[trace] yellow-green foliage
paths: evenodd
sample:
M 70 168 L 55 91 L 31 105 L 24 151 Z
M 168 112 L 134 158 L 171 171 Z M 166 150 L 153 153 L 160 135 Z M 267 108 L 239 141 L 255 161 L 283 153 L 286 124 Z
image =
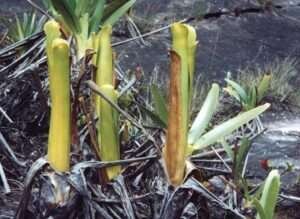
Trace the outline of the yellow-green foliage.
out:
M 109 25 L 105 25 L 98 34 L 93 36 L 93 43 L 94 49 L 96 53 L 93 62 L 97 66 L 96 77 L 96 83 L 100 88 L 104 95 L 117 104 L 118 93 L 114 88 L 114 77 L 113 54 L 111 43 L 111 39 L 112 27 Z M 99 118 L 98 129 L 98 142 L 100 146 L 99 150 L 101 159 L 105 161 L 120 160 L 120 155 L 118 125 L 118 114 L 116 110 L 108 103 L 101 97 L 97 96 L 95 99 L 95 108 L 96 114 Z M 110 180 L 119 174 L 121 170 L 120 166 L 113 167 L 107 168 L 107 174 Z
M 87 49 L 92 49 L 92 35 L 98 32 L 100 28 L 108 24 L 112 25 L 118 21 L 132 6 L 135 2 L 135 0 L 117 0 L 113 1 L 99 0 L 44 0 L 44 2 L 49 11 L 52 15 L 61 25 L 63 30 L 66 35 L 70 35 L 74 37 L 76 42 L 76 52 L 78 60 L 84 57 Z
M 117 111 L 111 107 L 111 105 L 105 100 L 101 97 L 100 104 L 100 117 L 99 132 L 98 139 L 101 146 L 100 149 L 100 156 L 103 160 L 108 161 L 119 160 L 120 158 L 119 136 L 118 129 L 119 131 L 118 117 L 119 115 Z M 118 93 L 114 89 L 112 85 L 106 84 L 100 87 L 104 95 L 105 95 L 115 103 L 117 103 Z M 118 175 L 121 170 L 120 166 L 114 166 L 107 169 L 108 178 L 111 179 Z
M 69 47 L 68 42 L 60 38 L 59 24 L 54 21 L 50 21 L 45 24 L 44 29 L 46 36 L 46 45 L 48 64 L 50 87 L 51 110 L 49 135 L 48 144 L 48 155 L 47 155 L 49 162 L 53 169 L 63 172 L 69 170 L 69 157 L 71 140 L 70 139 L 71 131 L 70 122 L 70 70 Z
M 202 107 L 192 125 L 190 130 L 188 130 L 190 118 L 190 111 L 191 99 L 193 95 L 193 80 L 195 60 L 195 51 L 197 43 L 196 38 L 196 33 L 193 27 L 183 24 L 176 23 L 171 26 L 173 41 L 172 49 L 170 54 L 171 60 L 169 99 L 169 103 L 166 145 L 163 152 L 165 165 L 169 180 L 172 185 L 177 186 L 181 184 L 184 178 L 185 172 L 185 162 L 187 157 L 195 151 L 203 149 L 223 139 L 239 127 L 255 118 L 269 107 L 269 103 L 248 111 L 243 113 L 227 121 L 208 131 L 207 128 L 216 109 L 219 101 L 219 86 L 214 83 L 203 103 Z M 265 90 L 264 85 L 261 90 Z
M 244 111 L 250 110 L 254 108 L 258 105 L 259 105 L 262 100 L 267 94 L 268 90 L 269 92 L 272 76 L 269 74 L 264 74 L 254 85 L 253 81 L 250 87 L 248 84 L 244 87 L 236 82 L 227 78 L 224 80 L 226 81 L 228 85 L 224 89 L 225 93 L 226 92 L 237 100 L 241 105 Z
M 164 150 L 164 157 L 170 183 L 176 186 L 180 184 L 184 178 L 185 166 L 185 157 L 187 146 L 187 137 L 189 121 L 189 111 L 192 92 L 192 86 L 194 71 L 196 41 L 196 32 L 191 26 L 178 23 L 174 23 L 171 28 L 173 40 L 171 55 L 171 77 L 170 82 L 169 105 L 167 139 L 166 146 Z
M 279 170 L 272 170 L 269 174 L 265 181 L 260 201 L 259 201 L 261 206 L 258 211 L 258 213 L 256 217 L 256 219 L 264 219 L 262 218 L 269 219 L 273 219 L 273 217 L 278 197 L 280 189 L 280 175 L 278 171 Z

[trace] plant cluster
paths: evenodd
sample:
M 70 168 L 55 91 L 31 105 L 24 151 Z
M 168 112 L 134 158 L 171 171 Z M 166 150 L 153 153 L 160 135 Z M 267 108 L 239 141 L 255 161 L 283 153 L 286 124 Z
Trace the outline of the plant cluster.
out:
M 244 88 L 251 87 L 258 85 L 265 74 L 270 74 L 270 79 L 268 91 L 264 94 L 269 97 L 272 97 L 282 102 L 286 100 L 292 102 L 296 102 L 299 106 L 299 101 L 295 101 L 298 91 L 294 88 L 293 83 L 297 78 L 298 72 L 297 70 L 298 62 L 295 58 L 288 57 L 282 60 L 275 59 L 273 62 L 268 63 L 261 67 L 257 66 L 251 68 L 247 68 L 243 69 L 238 72 L 235 80 L 234 81 Z
M 48 0 L 44 2 L 55 19 L 45 23 L 44 30 L 46 37 L 46 49 L 50 87 L 51 110 L 47 157 L 50 165 L 54 171 L 63 174 L 70 171 L 70 160 L 72 128 L 74 117 L 72 105 L 78 99 L 71 101 L 72 87 L 71 81 L 72 69 L 79 65 L 85 72 L 88 66 L 94 67 L 90 75 L 96 88 L 101 95 L 90 95 L 91 120 L 86 123 L 93 123 L 96 116 L 95 156 L 102 161 L 115 161 L 120 160 L 120 127 L 129 127 L 128 123 L 135 123 L 130 118 L 122 125 L 119 113 L 126 114 L 118 104 L 121 95 L 117 88 L 117 82 L 115 73 L 114 56 L 111 42 L 112 34 L 112 25 L 123 15 L 128 11 L 135 1 L 131 0 L 110 1 L 100 0 Z M 234 151 L 227 141 L 227 137 L 242 126 L 252 121 L 269 108 L 270 104 L 260 105 L 262 100 L 270 86 L 271 75 L 265 74 L 259 83 L 249 88 L 245 88 L 230 79 L 226 79 L 228 87 L 224 89 L 241 103 L 243 109 L 240 114 L 214 127 L 209 127 L 219 102 L 220 88 L 218 84 L 213 83 L 195 119 L 191 121 L 192 101 L 195 94 L 194 83 L 196 48 L 198 43 L 196 30 L 190 25 L 179 23 L 171 24 L 172 44 L 170 55 L 170 83 L 167 103 L 157 86 L 151 86 L 151 93 L 153 101 L 154 111 L 148 112 L 159 121 L 160 127 L 166 131 L 164 146 L 162 153 L 163 163 L 166 175 L 170 184 L 175 187 L 182 185 L 188 174 L 187 167 L 190 162 L 190 156 L 210 146 L 221 143 L 230 158 L 234 161 L 233 172 L 235 183 L 245 190 L 245 197 L 257 210 L 258 214 L 257 219 L 272 219 L 280 184 L 280 178 L 277 170 L 271 171 L 258 195 L 250 196 L 247 192 L 248 187 L 242 173 L 242 167 L 250 147 L 249 141 L 245 138 L 240 142 L 239 150 Z M 105 168 L 105 181 L 115 179 L 121 172 L 121 166 L 116 165 Z M 143 132 L 145 127 L 138 125 Z M 73 99 L 79 97 L 74 95 Z
M 234 81 L 228 78 L 225 79 L 228 85 L 224 89 L 227 93 L 233 97 L 241 104 L 243 111 L 246 111 L 254 108 L 259 104 L 266 95 L 269 89 L 271 81 L 271 77 L 273 77 L 269 74 L 268 73 L 264 74 L 259 82 L 250 86 L 242 87 L 241 85 Z
M 93 38 L 98 38 L 94 35 L 96 35 L 100 29 L 106 25 L 112 25 L 118 21 L 132 6 L 135 2 L 135 0 L 127 0 L 111 1 L 111 2 L 104 0 L 84 0 L 86 1 L 78 0 L 44 0 L 44 4 L 46 5 L 50 12 L 54 17 L 60 24 L 63 32 L 67 36 L 71 36 L 75 38 L 76 44 L 76 48 L 77 58 L 79 59 L 83 58 L 87 50 L 93 48 Z
M 46 20 L 46 19 L 45 15 L 39 18 L 37 17 L 37 13 L 33 11 L 34 12 L 28 12 L 30 13 L 25 12 L 22 17 L 15 15 L 15 22 L 13 25 L 9 25 L 8 30 L 9 28 L 8 37 L 12 42 L 16 42 L 20 41 L 41 31 Z
M 111 44 L 112 25 L 133 5 L 134 0 L 126 1 L 113 1 L 109 3 L 105 1 L 95 1 L 91 0 L 87 1 L 67 0 L 62 1 L 50 0 L 44 2 L 51 14 L 55 17 L 56 21 L 52 20 L 47 22 L 44 28 L 46 35 L 48 64 L 50 84 L 50 97 L 52 105 L 49 135 L 48 158 L 51 165 L 56 171 L 69 171 L 69 160 L 71 128 L 70 87 L 71 68 L 69 60 L 71 52 L 69 43 L 65 40 L 58 41 L 57 38 L 63 38 L 67 39 L 71 37 L 75 39 L 76 60 L 83 59 L 86 55 L 87 50 L 93 50 L 93 54 L 92 63 L 96 68 L 94 80 L 103 93 L 116 104 L 118 97 L 118 93 L 115 89 L 115 83 L 113 55 Z M 102 98 L 96 95 L 93 99 L 92 107 L 95 111 L 95 114 L 99 120 L 97 124 L 97 144 L 100 148 L 96 148 L 97 156 L 103 160 L 107 161 L 120 159 L 118 113 L 113 107 Z M 115 166 L 106 169 L 107 178 L 112 179 L 120 173 L 120 166 Z M 55 45 L 59 48 L 64 47 L 64 54 L 56 54 Z

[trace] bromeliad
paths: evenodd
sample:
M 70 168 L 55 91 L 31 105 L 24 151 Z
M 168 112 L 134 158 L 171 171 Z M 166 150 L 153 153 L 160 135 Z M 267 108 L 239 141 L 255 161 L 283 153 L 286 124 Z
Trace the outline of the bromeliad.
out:
M 76 42 L 76 46 L 77 58 L 80 59 L 84 57 L 87 49 L 91 49 L 93 44 L 91 35 L 94 33 L 97 33 L 104 26 L 108 24 L 112 25 L 118 21 L 132 6 L 135 2 L 135 0 L 116 0 L 109 3 L 105 0 L 43 0 L 46 6 L 54 17 L 61 25 L 63 31 L 65 35 L 70 35 L 74 37 Z
M 185 24 L 174 23 L 171 28 L 173 38 L 173 42 L 171 54 L 171 68 L 170 79 L 167 133 L 166 145 L 163 152 L 167 172 L 169 180 L 172 185 L 177 186 L 181 184 L 185 175 L 185 166 L 186 158 L 193 153 L 219 141 L 223 140 L 227 136 L 244 124 L 255 118 L 269 107 L 268 103 L 241 114 L 208 131 L 206 130 L 217 107 L 219 96 L 219 92 L 220 88 L 217 84 L 213 84 L 211 89 L 208 94 L 201 109 L 192 125 L 190 131 L 189 128 L 191 99 L 193 90 L 193 78 L 195 66 L 195 52 L 197 44 L 196 37 L 196 32 L 194 28 Z

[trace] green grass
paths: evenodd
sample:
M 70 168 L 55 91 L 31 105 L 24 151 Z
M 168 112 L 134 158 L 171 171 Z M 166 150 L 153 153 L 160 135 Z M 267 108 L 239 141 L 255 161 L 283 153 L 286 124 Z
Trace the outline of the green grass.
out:
M 293 97 L 297 96 L 296 94 L 300 92 L 296 88 L 291 82 L 296 78 L 298 73 L 297 68 L 298 63 L 299 65 L 298 59 L 288 57 L 282 60 L 277 59 L 272 62 L 266 64 L 261 67 L 257 66 L 253 68 L 247 68 L 239 71 L 235 80 L 244 87 L 248 86 L 252 86 L 258 83 L 262 75 L 268 72 L 272 74 L 272 78 L 269 90 L 268 95 L 282 101 L 290 99 L 292 101 Z M 300 104 L 300 100 L 298 97 L 298 105 Z

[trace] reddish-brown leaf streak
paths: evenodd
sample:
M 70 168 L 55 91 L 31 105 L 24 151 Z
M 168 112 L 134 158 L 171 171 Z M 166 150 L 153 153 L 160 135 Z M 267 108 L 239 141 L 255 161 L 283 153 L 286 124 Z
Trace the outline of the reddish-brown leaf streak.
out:
M 181 63 L 180 56 L 174 51 L 170 51 L 171 62 L 170 81 L 169 107 L 168 129 L 167 134 L 167 140 L 165 149 L 164 154 L 166 163 L 166 167 L 168 171 L 170 180 L 173 185 L 177 185 L 180 184 L 184 176 L 185 164 L 185 145 L 183 145 L 184 140 L 185 142 L 184 134 L 181 127 L 182 123 L 182 111 L 181 100 L 182 96 L 181 91 Z

